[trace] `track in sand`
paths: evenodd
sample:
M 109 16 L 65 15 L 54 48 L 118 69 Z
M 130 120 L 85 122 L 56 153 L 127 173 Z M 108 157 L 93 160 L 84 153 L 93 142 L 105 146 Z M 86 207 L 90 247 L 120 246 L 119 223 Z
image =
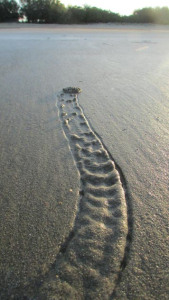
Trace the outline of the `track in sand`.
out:
M 128 205 L 126 199 L 126 193 L 122 178 L 111 156 L 106 149 L 101 140 L 90 126 L 78 101 L 78 94 L 81 90 L 77 88 L 66 88 L 59 94 L 57 104 L 60 119 L 62 123 L 63 133 L 67 139 L 71 151 L 80 176 L 79 202 L 77 205 L 77 212 L 73 228 L 62 247 L 54 265 L 50 275 L 41 287 L 42 294 L 49 299 L 54 299 L 55 295 L 59 299 L 108 299 L 114 292 L 122 270 L 126 264 L 131 236 L 130 219 Z

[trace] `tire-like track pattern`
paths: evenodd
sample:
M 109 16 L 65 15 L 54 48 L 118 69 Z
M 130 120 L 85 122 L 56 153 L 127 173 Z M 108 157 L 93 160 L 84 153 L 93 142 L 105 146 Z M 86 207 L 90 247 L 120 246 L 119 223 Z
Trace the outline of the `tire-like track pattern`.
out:
M 72 231 L 61 249 L 50 275 L 41 286 L 42 298 L 47 299 L 108 299 L 113 292 L 117 283 L 124 259 L 126 250 L 128 231 L 128 222 L 126 198 L 119 174 L 112 159 L 99 138 L 89 124 L 78 101 L 78 97 L 79 89 L 65 89 L 59 94 L 57 104 L 60 119 L 62 123 L 63 132 L 67 139 L 80 176 L 80 181 L 79 200 L 77 213 Z

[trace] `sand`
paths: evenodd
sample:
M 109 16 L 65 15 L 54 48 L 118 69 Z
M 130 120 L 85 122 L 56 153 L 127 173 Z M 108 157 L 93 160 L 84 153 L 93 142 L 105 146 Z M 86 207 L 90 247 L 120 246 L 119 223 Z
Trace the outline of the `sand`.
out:
M 168 52 L 169 40 L 169 26 L 133 25 L 49 25 L 1 24 L 0 29 L 0 88 L 1 176 L 0 224 L 1 228 L 0 241 L 0 287 L 1 299 L 79 299 L 168 299 L 168 168 L 169 90 L 168 86 L 169 62 Z M 62 89 L 69 86 L 77 86 L 83 90 L 80 94 L 62 93 Z

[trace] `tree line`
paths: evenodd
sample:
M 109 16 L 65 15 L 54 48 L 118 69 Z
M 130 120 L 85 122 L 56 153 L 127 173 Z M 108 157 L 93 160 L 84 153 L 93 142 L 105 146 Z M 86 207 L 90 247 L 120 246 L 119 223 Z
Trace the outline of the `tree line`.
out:
M 49 23 L 72 24 L 101 23 L 115 22 L 126 23 L 148 23 L 165 24 L 169 24 L 169 7 L 158 8 L 145 8 L 134 11 L 132 15 L 128 16 L 122 16 L 118 14 L 111 11 L 105 10 L 99 8 L 86 5 L 84 7 L 74 6 L 69 6 L 67 7 L 58 0 L 20 0 L 20 5 L 14 0 L 0 0 L 0 22 L 13 21 L 17 21 L 25 16 L 27 22 L 38 23 Z

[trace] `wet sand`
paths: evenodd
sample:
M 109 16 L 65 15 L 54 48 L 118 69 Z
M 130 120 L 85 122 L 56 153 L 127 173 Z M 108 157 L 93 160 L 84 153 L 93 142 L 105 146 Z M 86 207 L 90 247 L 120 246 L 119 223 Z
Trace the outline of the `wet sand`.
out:
M 2 299 L 21 299 L 25 296 L 29 299 L 86 299 L 148 299 L 167 299 L 168 265 L 168 163 L 169 95 L 168 80 L 169 58 L 168 51 L 169 41 L 168 36 L 169 26 L 103 25 L 72 26 L 50 25 L 46 26 L 18 24 L 13 25 L 1 24 L 0 29 L 1 54 L 0 59 L 0 99 L 1 165 L 0 254 L 0 291 Z M 68 86 L 79 86 L 83 91 L 79 94 L 61 94 L 62 89 Z

